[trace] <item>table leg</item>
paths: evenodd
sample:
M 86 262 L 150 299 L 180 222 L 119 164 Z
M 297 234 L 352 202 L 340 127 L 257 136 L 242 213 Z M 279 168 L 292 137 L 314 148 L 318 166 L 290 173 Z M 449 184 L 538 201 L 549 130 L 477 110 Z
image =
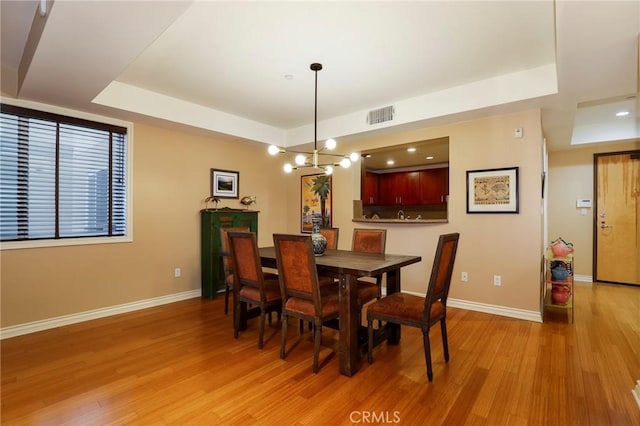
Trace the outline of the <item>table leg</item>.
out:
M 240 319 L 239 330 L 246 330 L 247 328 L 248 311 L 247 307 L 247 303 L 242 301 L 241 303 L 240 301 L 240 309 L 238 315 L 239 313 Z
M 387 295 L 397 292 L 401 292 L 400 275 L 400 268 L 395 270 L 389 271 L 387 273 Z M 401 335 L 401 330 L 400 325 L 388 323 L 386 326 L 388 330 L 387 344 L 395 345 L 399 343 Z
M 358 332 L 359 326 L 358 321 L 359 317 L 358 312 L 356 276 L 340 274 L 339 305 L 340 310 L 339 331 L 339 372 L 344 375 L 351 376 L 357 372 L 358 368 Z

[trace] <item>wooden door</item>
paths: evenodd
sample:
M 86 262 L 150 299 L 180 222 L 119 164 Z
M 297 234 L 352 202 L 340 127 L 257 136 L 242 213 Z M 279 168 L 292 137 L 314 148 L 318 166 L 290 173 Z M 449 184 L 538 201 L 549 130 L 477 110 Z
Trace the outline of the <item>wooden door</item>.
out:
M 595 154 L 595 160 L 596 198 L 594 232 L 595 243 L 595 280 L 609 282 L 640 285 L 640 151 L 619 153 Z

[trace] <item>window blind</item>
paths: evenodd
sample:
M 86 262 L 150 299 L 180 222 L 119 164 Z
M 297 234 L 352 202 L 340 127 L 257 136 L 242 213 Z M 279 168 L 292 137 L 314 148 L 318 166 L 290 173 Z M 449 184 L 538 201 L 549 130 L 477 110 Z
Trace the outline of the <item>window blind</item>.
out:
M 126 128 L 40 111 L 2 104 L 0 110 L 0 236 L 2 241 L 9 241 L 87 237 L 108 237 L 125 235 L 127 230 L 126 197 L 127 186 L 126 177 L 127 137 Z

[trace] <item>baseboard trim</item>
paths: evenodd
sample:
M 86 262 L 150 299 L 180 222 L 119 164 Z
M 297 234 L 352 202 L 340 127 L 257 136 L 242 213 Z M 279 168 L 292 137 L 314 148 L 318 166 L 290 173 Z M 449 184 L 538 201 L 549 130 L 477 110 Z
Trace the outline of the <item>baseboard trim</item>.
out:
M 143 309 L 202 296 L 199 289 L 124 304 L 52 318 L 13 326 L 5 327 L 0 329 L 0 340 L 63 326 Z M 538 312 L 468 301 L 464 300 L 448 298 L 448 306 L 475 311 L 542 323 L 542 315 Z
M 540 312 L 534 311 L 530 311 L 514 308 L 510 308 L 497 305 L 493 305 L 451 298 L 447 298 L 447 306 L 474 311 L 492 314 L 542 323 L 542 316 Z M 424 297 L 424 293 L 406 291 L 404 292 L 418 296 Z M 383 294 L 386 295 L 385 289 L 383 289 Z
M 592 276 L 582 275 L 576 275 L 578 274 L 574 275 L 574 281 L 577 282 L 583 282 L 592 283 L 593 281 L 593 280 Z
M 458 308 L 503 316 L 530 321 L 542 323 L 542 316 L 540 312 L 507 307 L 463 300 L 450 298 L 446 301 L 448 306 Z
M 5 327 L 0 329 L 0 340 L 54 328 L 119 314 L 189 299 L 201 296 L 201 290 L 197 289 L 149 299 L 82 312 L 13 326 Z

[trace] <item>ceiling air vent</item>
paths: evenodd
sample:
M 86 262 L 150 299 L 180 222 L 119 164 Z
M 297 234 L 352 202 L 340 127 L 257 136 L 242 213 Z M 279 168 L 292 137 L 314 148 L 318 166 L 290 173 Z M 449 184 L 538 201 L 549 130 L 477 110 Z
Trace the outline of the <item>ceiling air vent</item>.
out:
M 377 124 L 393 120 L 395 110 L 393 106 L 389 106 L 381 108 L 375 110 L 371 110 L 368 114 L 367 119 L 367 124 L 372 125 Z

